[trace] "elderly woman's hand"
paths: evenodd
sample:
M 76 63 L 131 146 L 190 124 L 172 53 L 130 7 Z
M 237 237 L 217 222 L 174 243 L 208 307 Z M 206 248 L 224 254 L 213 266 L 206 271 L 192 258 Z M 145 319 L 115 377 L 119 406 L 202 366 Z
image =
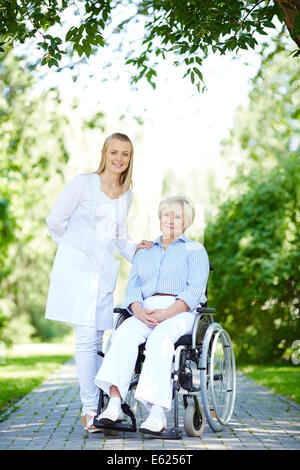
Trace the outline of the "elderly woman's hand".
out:
M 135 253 L 141 248 L 151 249 L 153 242 L 151 241 L 143 240 L 137 245 Z
M 142 306 L 139 302 L 135 302 L 130 306 L 133 313 L 138 319 L 147 325 L 147 326 L 152 328 L 156 326 L 158 323 L 156 319 L 152 317 L 152 312 L 149 310 L 143 307 Z
M 151 316 L 153 319 L 159 323 L 180 313 L 187 311 L 189 311 L 189 307 L 188 306 L 183 300 L 177 298 L 176 302 L 169 307 L 164 309 L 156 309 L 152 311 Z
M 169 318 L 169 314 L 167 309 L 154 309 L 151 314 L 151 318 L 157 322 L 158 323 L 159 323 Z

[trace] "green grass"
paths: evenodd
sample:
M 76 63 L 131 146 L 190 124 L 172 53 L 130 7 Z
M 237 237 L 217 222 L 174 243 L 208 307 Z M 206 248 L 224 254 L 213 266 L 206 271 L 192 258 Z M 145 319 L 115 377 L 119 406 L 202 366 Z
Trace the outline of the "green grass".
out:
M 3 413 L 25 395 L 29 393 L 34 388 L 41 384 L 46 378 L 73 355 L 73 346 L 71 343 L 61 344 L 44 344 L 19 345 L 7 351 L 0 364 L 0 421 Z
M 258 383 L 271 389 L 272 391 L 289 399 L 300 405 L 300 365 L 258 365 L 250 365 L 239 367 L 239 370 L 253 379 Z

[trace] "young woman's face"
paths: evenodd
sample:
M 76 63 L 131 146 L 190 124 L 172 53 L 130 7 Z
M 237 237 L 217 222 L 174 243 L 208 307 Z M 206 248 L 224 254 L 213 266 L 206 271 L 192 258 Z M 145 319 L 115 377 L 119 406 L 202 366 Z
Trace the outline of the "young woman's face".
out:
M 130 161 L 131 151 L 131 146 L 130 142 L 126 142 L 116 139 L 112 139 L 109 143 L 106 152 L 106 162 L 105 169 L 117 173 L 121 174 L 127 169 Z
M 161 212 L 160 227 L 162 232 L 163 238 L 167 239 L 168 238 L 176 238 L 180 236 L 183 232 L 184 228 L 184 213 L 183 208 L 176 204 L 170 208 L 165 210 Z

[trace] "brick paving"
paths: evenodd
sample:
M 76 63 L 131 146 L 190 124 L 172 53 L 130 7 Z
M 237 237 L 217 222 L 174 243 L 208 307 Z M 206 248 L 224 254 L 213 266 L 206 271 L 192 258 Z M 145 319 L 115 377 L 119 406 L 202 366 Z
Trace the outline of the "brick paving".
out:
M 220 432 L 213 433 L 207 423 L 202 438 L 188 437 L 183 429 L 183 405 L 181 399 L 179 407 L 180 424 L 183 436 L 182 440 L 159 440 L 137 433 L 120 433 L 114 436 L 107 436 L 102 433 L 88 434 L 82 427 L 80 415 L 81 402 L 79 396 L 79 387 L 74 360 L 74 358 L 62 366 L 36 389 L 26 396 L 6 415 L 6 419 L 0 423 L 0 450 L 112 450 L 175 450 L 179 451 L 198 450 L 300 450 L 300 407 L 286 399 L 274 394 L 265 387 L 257 385 L 254 381 L 239 373 L 237 375 L 237 395 L 235 409 L 230 424 Z M 141 406 L 136 414 L 138 427 L 146 413 Z M 168 424 L 173 425 L 171 412 L 168 417 Z

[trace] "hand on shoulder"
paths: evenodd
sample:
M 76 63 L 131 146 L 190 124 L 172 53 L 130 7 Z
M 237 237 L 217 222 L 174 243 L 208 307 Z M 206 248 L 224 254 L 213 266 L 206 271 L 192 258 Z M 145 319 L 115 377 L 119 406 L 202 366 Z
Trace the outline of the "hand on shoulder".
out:
M 137 245 L 136 250 L 136 252 L 140 249 L 142 248 L 151 249 L 153 242 L 151 241 L 143 240 Z

